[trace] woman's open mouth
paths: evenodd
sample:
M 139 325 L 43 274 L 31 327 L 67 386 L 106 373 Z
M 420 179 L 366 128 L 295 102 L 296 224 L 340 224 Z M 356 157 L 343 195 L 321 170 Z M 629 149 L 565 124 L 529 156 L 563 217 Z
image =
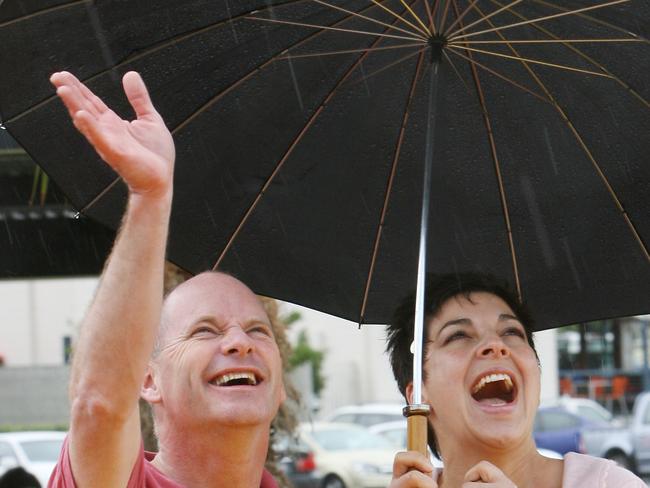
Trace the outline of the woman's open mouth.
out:
M 510 375 L 506 373 L 494 373 L 481 376 L 472 388 L 471 397 L 482 405 L 491 406 L 502 406 L 514 402 L 516 395 L 516 390 L 515 385 Z

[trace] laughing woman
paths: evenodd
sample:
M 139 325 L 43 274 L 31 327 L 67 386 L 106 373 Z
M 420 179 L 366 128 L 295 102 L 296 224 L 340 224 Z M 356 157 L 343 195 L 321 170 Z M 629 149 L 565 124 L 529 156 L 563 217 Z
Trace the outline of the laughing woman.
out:
M 454 275 L 429 280 L 426 289 L 422 398 L 431 408 L 429 419 L 429 448 L 443 460 L 444 469 L 436 472 L 423 455 L 413 452 L 399 453 L 396 458 L 391 488 L 419 487 L 460 488 L 478 487 L 511 488 L 647 488 L 639 478 L 610 461 L 570 452 L 561 460 L 547 458 L 537 452 L 532 433 L 540 396 L 540 368 L 532 337 L 533 324 L 526 310 L 506 288 L 488 276 L 470 274 Z M 400 306 L 388 331 L 388 350 L 399 389 L 410 403 L 412 393 L 412 358 L 410 348 L 413 336 L 414 296 Z

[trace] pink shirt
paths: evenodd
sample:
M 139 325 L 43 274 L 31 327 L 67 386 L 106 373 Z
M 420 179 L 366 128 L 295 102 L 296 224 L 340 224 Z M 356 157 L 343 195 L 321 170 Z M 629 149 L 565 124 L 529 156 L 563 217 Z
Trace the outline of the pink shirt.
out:
M 564 457 L 562 488 L 647 488 L 648 485 L 631 472 L 620 467 L 610 460 L 586 455 L 569 452 Z M 438 468 L 437 475 L 439 477 L 443 470 Z
M 564 468 L 562 488 L 647 488 L 647 484 L 628 470 L 623 469 L 610 460 L 569 452 L 564 457 Z
M 135 464 L 128 483 L 127 488 L 185 488 L 185 487 L 168 478 L 149 462 L 155 457 L 155 453 L 145 452 L 143 447 Z M 76 486 L 71 468 L 67 437 L 64 442 L 60 456 L 48 483 L 48 488 L 76 488 Z M 264 470 L 262 476 L 260 488 L 278 488 L 274 479 L 268 471 Z

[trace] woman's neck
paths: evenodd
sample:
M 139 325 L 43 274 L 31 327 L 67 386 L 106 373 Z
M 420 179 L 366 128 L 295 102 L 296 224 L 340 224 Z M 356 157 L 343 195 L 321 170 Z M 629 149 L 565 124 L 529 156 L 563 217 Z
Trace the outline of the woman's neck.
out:
M 533 439 L 528 442 L 510 449 L 496 450 L 492 448 L 478 449 L 469 449 L 462 443 L 458 443 L 446 452 L 442 452 L 444 464 L 444 468 L 438 482 L 439 488 L 458 488 L 465 482 L 465 475 L 473 467 L 481 461 L 487 461 L 497 467 L 518 488 L 536 488 L 540 487 L 557 488 L 561 487 L 563 464 L 561 460 L 550 459 L 540 455 L 537 451 Z

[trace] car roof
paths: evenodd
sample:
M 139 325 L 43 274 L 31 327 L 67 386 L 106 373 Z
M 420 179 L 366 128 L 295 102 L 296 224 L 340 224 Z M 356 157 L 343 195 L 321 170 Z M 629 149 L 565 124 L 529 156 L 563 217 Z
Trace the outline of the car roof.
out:
M 341 422 L 303 422 L 298 426 L 302 431 L 309 432 L 313 431 L 334 430 L 338 429 L 361 430 L 366 430 L 368 429 L 358 424 Z
M 13 432 L 0 433 L 0 440 L 20 442 L 46 440 L 63 440 L 67 434 L 66 432 L 58 431 L 17 431 Z
M 402 414 L 402 410 L 404 405 L 396 403 L 370 403 L 372 404 L 350 405 L 342 406 L 333 411 L 329 416 L 330 418 L 336 415 L 347 413 L 375 413 Z

